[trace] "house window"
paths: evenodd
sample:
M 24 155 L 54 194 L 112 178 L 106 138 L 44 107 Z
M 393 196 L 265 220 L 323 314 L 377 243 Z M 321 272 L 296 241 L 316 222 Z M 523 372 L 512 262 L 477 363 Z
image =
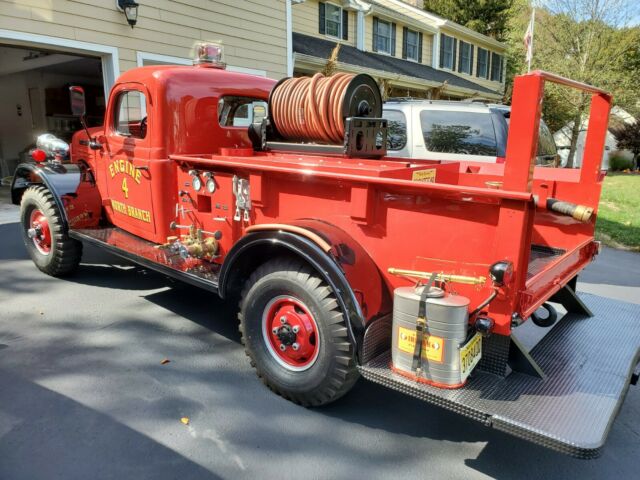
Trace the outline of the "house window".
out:
M 445 34 L 441 34 L 440 41 L 440 67 L 452 70 L 456 69 L 455 68 L 456 44 L 456 39 Z
M 404 41 L 405 53 L 404 58 L 420 62 L 419 41 L 420 36 L 418 32 L 408 29 L 405 26 L 404 33 Z
M 461 73 L 470 74 L 472 73 L 473 57 L 473 46 L 469 43 L 460 40 L 459 45 L 459 51 L 458 71 Z
M 325 3 L 325 32 L 326 34 L 334 37 L 341 38 L 342 34 L 342 26 L 341 22 L 342 18 L 342 8 L 337 6 L 330 3 Z
M 138 91 L 132 90 L 123 92 L 118 99 L 118 107 L 115 125 L 117 133 L 124 136 L 142 139 L 146 137 L 146 123 L 147 123 L 145 98 L 144 94 Z
M 374 51 L 393 55 L 395 54 L 393 28 L 393 24 L 389 22 L 374 18 L 373 40 L 374 46 Z
M 320 2 L 318 3 L 319 11 L 319 33 L 344 40 L 348 40 L 348 32 L 349 28 L 348 24 L 349 20 L 349 12 L 337 5 L 330 3 Z
M 502 82 L 503 61 L 503 57 L 500 55 L 492 52 L 491 57 L 491 80 L 493 81 Z
M 482 78 L 488 79 L 489 75 L 489 54 L 488 50 L 481 48 L 477 48 L 477 68 L 476 73 L 477 77 Z

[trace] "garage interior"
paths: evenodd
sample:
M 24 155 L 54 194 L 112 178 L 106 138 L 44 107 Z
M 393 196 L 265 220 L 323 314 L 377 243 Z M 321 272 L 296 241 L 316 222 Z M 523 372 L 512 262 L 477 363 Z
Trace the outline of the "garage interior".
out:
M 17 163 L 28 159 L 29 152 L 35 145 L 36 137 L 43 133 L 51 133 L 66 141 L 70 141 L 72 134 L 81 127 L 77 118 L 71 115 L 68 89 L 69 85 L 81 85 L 85 90 L 87 105 L 87 121 L 90 127 L 102 124 L 105 106 L 105 97 L 103 85 L 102 60 L 98 57 L 90 57 L 50 50 L 0 44 L 0 90 L 3 100 L 0 104 L 0 179 L 13 175 Z

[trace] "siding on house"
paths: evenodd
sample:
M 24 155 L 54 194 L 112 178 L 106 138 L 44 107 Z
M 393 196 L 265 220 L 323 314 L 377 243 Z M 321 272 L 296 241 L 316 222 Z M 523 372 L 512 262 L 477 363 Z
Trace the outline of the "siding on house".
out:
M 136 66 L 137 51 L 190 59 L 193 42 L 200 40 L 222 41 L 225 51 L 225 60 L 229 65 L 266 71 L 269 77 L 280 78 L 286 75 L 286 39 L 285 0 L 270 0 L 266 2 L 259 0 L 137 0 L 140 6 L 137 25 L 133 29 L 127 24 L 123 13 L 116 10 L 114 0 L 0 0 L 0 29 L 25 32 L 118 47 L 121 73 Z
M 365 36 L 364 45 L 365 51 L 373 52 L 373 31 L 374 17 L 379 18 L 385 21 L 391 22 L 396 24 L 396 33 L 395 56 L 397 58 L 402 58 L 403 36 L 403 28 L 407 27 L 412 30 L 417 31 L 415 27 L 390 18 L 381 16 L 377 17 L 373 14 L 365 16 Z M 430 66 L 432 62 L 433 34 L 423 31 L 423 40 L 422 57 L 419 62 Z

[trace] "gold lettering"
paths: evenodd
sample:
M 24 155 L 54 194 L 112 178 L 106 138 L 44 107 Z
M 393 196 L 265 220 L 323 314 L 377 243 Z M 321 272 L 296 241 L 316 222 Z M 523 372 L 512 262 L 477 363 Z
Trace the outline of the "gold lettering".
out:
M 149 211 L 143 210 L 133 206 L 112 199 L 111 202 L 112 207 L 115 212 L 124 214 L 132 218 L 137 219 L 143 221 L 147 223 L 151 223 L 151 216 Z
M 135 182 L 139 184 L 141 183 L 141 170 L 136 169 L 135 172 Z
M 121 173 L 125 173 L 126 172 L 125 167 L 126 169 L 126 164 L 124 159 L 120 159 L 118 162 L 119 169 Z
M 111 175 L 112 179 L 115 175 L 114 168 L 113 169 L 113 164 L 110 164 L 109 167 L 109 171 Z

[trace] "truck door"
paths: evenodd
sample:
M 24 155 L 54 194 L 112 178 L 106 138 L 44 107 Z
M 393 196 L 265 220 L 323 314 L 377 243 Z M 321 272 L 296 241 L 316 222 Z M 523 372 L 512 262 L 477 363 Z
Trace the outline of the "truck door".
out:
M 150 136 L 147 131 L 153 124 L 152 111 L 148 91 L 140 84 L 120 84 L 113 92 L 106 128 L 108 138 L 107 187 L 112 214 L 111 222 L 115 225 L 141 237 L 152 240 L 155 230 L 151 193 L 150 154 Z

